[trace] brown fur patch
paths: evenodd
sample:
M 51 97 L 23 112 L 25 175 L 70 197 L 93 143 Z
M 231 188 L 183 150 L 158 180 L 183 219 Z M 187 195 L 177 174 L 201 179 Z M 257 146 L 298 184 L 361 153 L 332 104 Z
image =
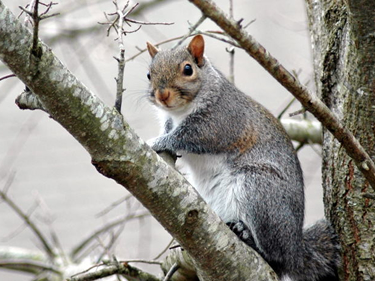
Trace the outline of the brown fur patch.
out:
M 253 147 L 257 140 L 257 136 L 256 132 L 252 127 L 248 126 L 242 133 L 242 135 L 233 143 L 229 146 L 229 149 L 235 149 L 239 151 L 242 154 L 249 150 Z

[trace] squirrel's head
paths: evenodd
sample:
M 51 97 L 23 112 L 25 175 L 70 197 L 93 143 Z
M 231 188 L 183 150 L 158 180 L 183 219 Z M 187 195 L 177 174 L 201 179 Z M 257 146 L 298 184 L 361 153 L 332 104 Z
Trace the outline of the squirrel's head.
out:
M 204 51 L 204 38 L 200 35 L 196 35 L 191 41 L 187 47 L 163 51 L 159 51 L 155 46 L 147 42 L 147 48 L 152 60 L 147 76 L 150 81 L 150 90 L 149 97 L 151 102 L 164 109 L 170 111 L 181 110 L 193 100 L 197 94 L 201 86 L 202 80 L 202 68 L 205 64 Z

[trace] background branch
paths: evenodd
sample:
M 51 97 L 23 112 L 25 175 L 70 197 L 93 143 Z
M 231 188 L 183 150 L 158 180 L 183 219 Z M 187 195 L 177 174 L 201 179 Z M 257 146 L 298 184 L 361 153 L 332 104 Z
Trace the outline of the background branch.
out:
M 52 260 L 56 257 L 56 253 L 53 250 L 50 244 L 39 229 L 37 227 L 27 214 L 26 214 L 18 207 L 16 203 L 11 200 L 7 195 L 6 193 L 1 190 L 0 191 L 0 196 L 23 220 L 31 229 L 40 241 L 41 242 L 46 253 L 51 259 Z
M 88 281 L 95 280 L 107 277 L 112 275 L 119 274 L 123 275 L 130 281 L 135 281 L 139 280 L 146 281 L 161 281 L 160 279 L 151 274 L 145 272 L 139 269 L 124 262 L 125 263 L 117 263 L 106 265 L 108 264 L 101 264 L 96 267 L 94 272 L 89 272 L 81 274 L 77 274 L 75 277 L 67 278 L 66 281 Z M 104 267 L 98 270 L 97 267 L 102 267 L 100 266 Z

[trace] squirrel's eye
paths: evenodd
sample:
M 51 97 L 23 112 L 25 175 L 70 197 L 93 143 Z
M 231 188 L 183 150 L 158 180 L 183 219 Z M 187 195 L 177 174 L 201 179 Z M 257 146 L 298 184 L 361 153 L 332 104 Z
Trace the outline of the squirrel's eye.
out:
M 193 73 L 193 69 L 191 65 L 190 64 L 186 64 L 184 67 L 183 72 L 183 74 L 187 76 L 191 76 Z
M 148 80 L 152 79 L 151 78 L 150 73 L 148 71 L 147 76 Z

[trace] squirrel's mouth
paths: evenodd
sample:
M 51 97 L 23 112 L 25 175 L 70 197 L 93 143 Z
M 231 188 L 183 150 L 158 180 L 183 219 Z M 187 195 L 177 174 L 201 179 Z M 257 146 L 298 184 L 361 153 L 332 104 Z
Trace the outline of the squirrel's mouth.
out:
M 187 102 L 187 100 L 182 98 L 181 94 L 177 91 L 174 89 L 170 88 L 166 88 L 162 90 L 157 89 L 155 92 L 155 97 L 154 95 L 155 103 L 158 105 L 164 108 L 171 110 L 179 108 L 184 106 Z

